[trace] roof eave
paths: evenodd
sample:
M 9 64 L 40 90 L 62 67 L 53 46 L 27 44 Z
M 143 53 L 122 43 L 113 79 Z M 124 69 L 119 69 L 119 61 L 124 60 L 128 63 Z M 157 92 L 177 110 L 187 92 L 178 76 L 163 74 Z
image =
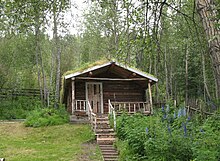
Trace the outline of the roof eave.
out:
M 64 77 L 66 80 L 72 78 L 73 78 L 79 75 L 95 70 L 109 65 L 113 64 L 113 63 L 120 67 L 121 67 L 130 71 L 138 74 L 139 75 L 151 80 L 155 82 L 158 82 L 158 79 L 152 76 L 146 74 L 142 72 L 132 68 L 128 67 L 125 66 L 117 62 L 111 61 L 113 62 L 110 62 L 100 65 L 95 66 L 82 71 L 83 72 L 78 72 L 74 73 L 64 76 Z
M 115 63 L 115 64 L 121 67 L 130 71 L 138 74 L 148 79 L 152 80 L 156 82 L 158 82 L 158 79 L 152 76 L 146 74 L 142 72 L 132 68 L 128 67 L 125 66 L 116 62 Z
M 77 76 L 81 74 L 82 74 L 95 70 L 109 65 L 115 62 L 110 62 L 100 65 L 95 66 L 87 69 L 81 72 L 78 72 L 64 76 L 65 79 L 69 79 Z

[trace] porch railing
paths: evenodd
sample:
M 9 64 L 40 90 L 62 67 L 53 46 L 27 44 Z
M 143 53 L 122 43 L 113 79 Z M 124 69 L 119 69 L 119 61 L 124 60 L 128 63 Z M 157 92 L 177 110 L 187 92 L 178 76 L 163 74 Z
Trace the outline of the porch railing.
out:
M 85 100 L 75 100 L 75 106 L 74 106 L 72 111 L 86 111 L 87 108 L 86 107 L 87 101 Z
M 111 102 L 112 105 L 116 112 L 120 112 L 125 111 L 129 113 L 131 113 L 142 112 L 147 114 L 151 114 L 151 110 L 152 112 L 151 108 L 150 103 L 146 102 Z
M 95 113 L 93 113 L 91 106 L 89 101 L 87 101 L 88 109 L 88 114 L 89 118 L 92 128 L 92 129 L 95 133 L 96 130 L 97 124 L 97 117 Z
M 114 124 L 114 128 L 116 131 L 116 116 L 114 107 L 112 105 L 110 100 L 108 100 L 109 113 L 110 117 L 113 117 Z

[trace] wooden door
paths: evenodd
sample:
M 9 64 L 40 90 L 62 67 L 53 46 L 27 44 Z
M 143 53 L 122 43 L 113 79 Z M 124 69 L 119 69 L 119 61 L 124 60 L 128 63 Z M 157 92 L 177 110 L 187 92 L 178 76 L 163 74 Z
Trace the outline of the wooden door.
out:
M 87 99 L 90 103 L 92 109 L 94 113 L 103 113 L 103 108 L 102 101 L 103 103 L 102 96 L 102 84 L 100 83 L 87 83 L 86 85 L 87 93 L 86 91 L 87 95 Z

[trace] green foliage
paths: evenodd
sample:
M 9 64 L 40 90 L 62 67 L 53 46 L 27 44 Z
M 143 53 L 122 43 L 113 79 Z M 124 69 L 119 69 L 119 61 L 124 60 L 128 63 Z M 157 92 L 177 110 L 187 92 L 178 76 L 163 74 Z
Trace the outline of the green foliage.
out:
M 119 149 L 120 153 L 120 160 L 149 160 L 156 161 L 161 160 L 165 161 L 176 160 L 184 161 L 193 160 L 199 160 L 203 161 L 208 160 L 219 160 L 220 152 L 220 143 L 219 134 L 220 136 L 219 122 L 220 116 L 218 112 L 213 116 L 202 122 L 196 117 L 191 118 L 186 116 L 185 108 L 175 109 L 171 106 L 167 105 L 168 106 L 162 108 L 162 112 L 156 112 L 156 115 L 147 117 L 140 114 L 130 116 L 126 114 L 121 115 L 117 120 L 117 135 L 120 140 L 118 141 L 117 145 Z
M 41 107 L 41 103 L 40 101 L 36 99 L 32 99 L 24 97 L 20 97 L 20 98 L 12 100 L 11 99 L 1 100 L 0 109 L 0 120 L 21 119 L 25 119 L 30 111 L 37 109 Z
M 63 106 L 60 107 L 56 109 L 52 108 L 45 108 L 37 109 L 33 111 L 31 111 L 27 118 L 25 122 L 25 126 L 34 127 L 49 126 L 54 125 L 58 125 L 63 124 L 68 122 L 69 120 L 68 114 Z
M 205 161 L 206 160 L 219 160 L 220 158 L 220 116 L 220 111 L 217 111 L 214 116 L 212 116 L 205 120 L 205 122 L 201 125 L 197 131 L 196 135 L 195 140 L 193 143 L 193 148 L 194 156 L 196 159 L 197 160 Z

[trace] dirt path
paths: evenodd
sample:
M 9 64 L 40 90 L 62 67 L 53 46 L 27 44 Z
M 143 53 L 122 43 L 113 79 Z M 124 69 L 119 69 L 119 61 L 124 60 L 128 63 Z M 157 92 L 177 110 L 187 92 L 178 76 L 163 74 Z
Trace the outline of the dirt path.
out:
M 91 142 L 90 142 L 82 144 L 82 147 L 83 153 L 78 156 L 78 160 L 81 161 L 103 161 L 103 160 L 101 156 L 102 156 L 100 152 L 99 147 L 96 143 L 95 141 Z

